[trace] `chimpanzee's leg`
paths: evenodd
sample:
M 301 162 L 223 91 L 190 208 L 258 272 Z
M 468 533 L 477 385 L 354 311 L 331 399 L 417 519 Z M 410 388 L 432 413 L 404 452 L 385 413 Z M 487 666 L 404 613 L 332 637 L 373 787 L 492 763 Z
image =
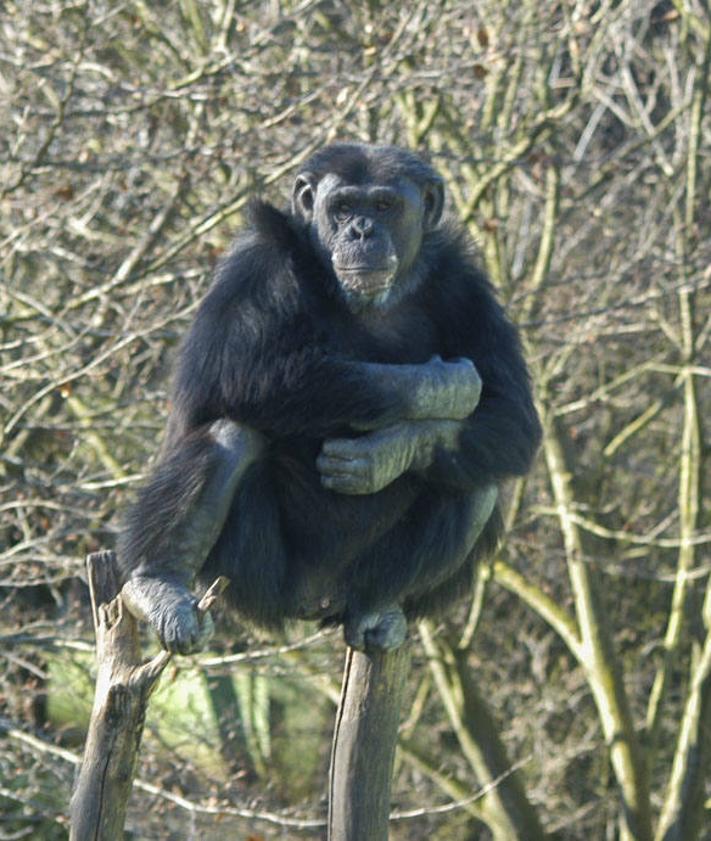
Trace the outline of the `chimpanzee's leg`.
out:
M 220 420 L 193 432 L 171 448 L 154 470 L 128 515 L 118 545 L 118 563 L 126 581 L 122 593 L 130 609 L 151 623 L 167 650 L 185 653 L 193 649 L 200 640 L 201 628 L 195 608 L 196 601 L 188 588 L 199 571 L 219 536 L 239 485 L 250 468 L 264 452 L 264 443 L 260 433 L 227 420 Z
M 498 488 L 492 484 L 456 497 L 423 495 L 408 516 L 371 549 L 368 556 L 356 566 L 344 626 L 345 639 L 350 646 L 360 649 L 370 646 L 386 649 L 396 648 L 403 643 L 407 630 L 403 604 L 416 604 L 416 614 L 428 614 L 442 605 L 428 602 L 428 594 L 446 590 L 448 580 L 458 578 L 461 568 L 466 565 L 494 512 L 498 495 Z

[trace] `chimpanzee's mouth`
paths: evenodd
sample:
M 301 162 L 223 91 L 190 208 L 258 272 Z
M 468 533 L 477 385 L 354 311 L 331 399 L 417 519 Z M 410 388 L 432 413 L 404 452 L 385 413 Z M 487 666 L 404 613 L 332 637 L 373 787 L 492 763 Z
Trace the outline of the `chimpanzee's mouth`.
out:
M 389 266 L 373 267 L 369 265 L 355 266 L 350 265 L 346 266 L 338 265 L 334 264 L 334 268 L 338 274 L 352 274 L 362 276 L 394 274 L 393 268 Z
M 368 299 L 373 299 L 388 293 L 392 287 L 392 280 L 395 273 L 391 267 L 374 269 L 370 267 L 354 267 L 350 266 L 346 268 L 335 268 L 343 290 Z

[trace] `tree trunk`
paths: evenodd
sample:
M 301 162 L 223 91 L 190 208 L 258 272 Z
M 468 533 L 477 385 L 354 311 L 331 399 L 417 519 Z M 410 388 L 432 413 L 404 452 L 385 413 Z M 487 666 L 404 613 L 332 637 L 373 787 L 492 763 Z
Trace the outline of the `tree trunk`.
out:
M 70 841 L 120 841 L 123 837 L 123 829 L 149 697 L 160 675 L 172 657 L 167 651 L 162 651 L 146 664 L 142 663 L 136 620 L 128 611 L 119 593 L 119 581 L 113 552 L 107 551 L 88 555 L 87 565 L 97 643 L 98 668 L 94 701 L 82 764 L 77 779 L 70 807 Z M 207 610 L 218 594 L 227 585 L 227 579 L 217 579 L 198 605 L 198 610 Z
M 141 656 L 136 621 L 126 609 L 119 596 L 114 552 L 102 552 L 89 555 L 87 562 L 97 642 L 98 669 L 94 702 L 83 758 L 70 807 L 70 841 L 117 841 L 122 838 L 127 803 L 130 794 L 150 686 L 136 681 L 134 676 L 140 667 Z
M 330 774 L 328 841 L 387 841 L 390 804 L 391 780 L 402 698 L 410 663 L 409 646 L 405 645 L 391 652 L 373 651 L 362 653 L 349 649 L 347 653 L 341 698 L 335 725 Z

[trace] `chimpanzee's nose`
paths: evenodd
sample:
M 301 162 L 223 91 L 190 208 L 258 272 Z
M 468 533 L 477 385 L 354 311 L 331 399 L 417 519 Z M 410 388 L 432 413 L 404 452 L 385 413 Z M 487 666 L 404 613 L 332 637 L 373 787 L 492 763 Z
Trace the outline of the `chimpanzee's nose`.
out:
M 354 233 L 359 239 L 364 240 L 373 235 L 374 227 L 372 220 L 363 216 L 354 218 L 352 225 L 352 229 Z

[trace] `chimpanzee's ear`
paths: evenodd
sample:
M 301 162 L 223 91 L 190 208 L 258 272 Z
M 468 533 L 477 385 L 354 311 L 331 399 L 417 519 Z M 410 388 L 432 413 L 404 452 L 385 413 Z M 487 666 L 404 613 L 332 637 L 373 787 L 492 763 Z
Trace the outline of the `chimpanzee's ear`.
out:
M 424 231 L 430 231 L 437 226 L 442 216 L 444 204 L 444 185 L 442 180 L 437 178 L 429 181 L 423 186 L 424 220 Z
M 302 172 L 296 177 L 292 193 L 292 212 L 302 218 L 307 224 L 312 221 L 315 198 L 317 181 L 316 176 L 309 172 Z

